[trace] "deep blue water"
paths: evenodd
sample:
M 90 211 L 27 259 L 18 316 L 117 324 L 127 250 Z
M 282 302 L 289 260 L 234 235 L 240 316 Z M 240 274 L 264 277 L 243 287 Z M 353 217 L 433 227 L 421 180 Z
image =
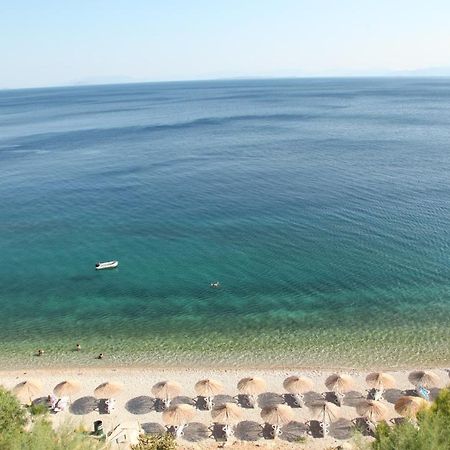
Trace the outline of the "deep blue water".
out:
M 6 365 L 92 363 L 93 354 L 103 351 L 115 363 L 180 364 L 347 366 L 433 364 L 450 363 L 450 79 L 301 79 L 295 80 L 222 81 L 123 85 L 0 91 L 0 288 L 2 363 Z M 95 261 L 118 259 L 121 266 L 116 271 L 94 272 Z M 32 358 L 34 349 L 45 348 L 45 358 Z M 79 341 L 85 350 L 81 355 L 69 350 Z M 216 279 L 222 284 L 220 290 L 208 287 Z

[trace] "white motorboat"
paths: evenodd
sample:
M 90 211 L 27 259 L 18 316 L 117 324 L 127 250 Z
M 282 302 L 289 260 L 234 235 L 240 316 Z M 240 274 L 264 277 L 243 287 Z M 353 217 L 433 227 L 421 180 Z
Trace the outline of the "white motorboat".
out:
M 96 267 L 95 265 L 96 270 L 110 269 L 115 268 L 118 266 L 118 261 L 110 261 L 106 262 L 100 262 L 96 263 Z

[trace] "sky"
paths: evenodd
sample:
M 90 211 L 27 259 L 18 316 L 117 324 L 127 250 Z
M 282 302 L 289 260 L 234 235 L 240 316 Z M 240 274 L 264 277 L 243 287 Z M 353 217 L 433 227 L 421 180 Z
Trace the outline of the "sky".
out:
M 450 75 L 450 0 L 169 0 L 0 0 L 0 88 L 34 87 L 90 83 L 159 81 L 250 77 L 344 76 L 403 74 L 429 68 L 437 74 L 442 70 Z

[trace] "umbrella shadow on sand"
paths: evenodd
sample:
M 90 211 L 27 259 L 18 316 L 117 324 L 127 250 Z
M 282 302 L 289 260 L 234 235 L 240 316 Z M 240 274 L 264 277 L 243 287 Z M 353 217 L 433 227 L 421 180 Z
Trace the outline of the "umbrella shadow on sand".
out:
M 48 405 L 48 399 L 45 395 L 44 397 L 40 397 L 33 400 L 32 403 L 34 405 Z
M 279 394 L 271 392 L 265 392 L 267 393 L 263 393 L 258 396 L 257 403 L 260 408 L 264 408 L 274 406 L 278 404 L 282 404 L 286 403 L 283 396 Z
M 258 422 L 250 421 L 242 421 L 237 424 L 235 430 L 235 435 L 237 439 L 245 441 L 256 441 L 262 437 L 262 430 L 261 426 Z
M 91 396 L 86 396 L 80 398 L 76 400 L 70 405 L 69 409 L 72 414 L 77 415 L 83 415 L 88 414 L 94 411 L 98 406 L 99 402 L 95 397 Z
M 395 404 L 399 398 L 403 396 L 405 394 L 399 389 L 389 389 L 384 391 L 383 396 L 386 401 L 390 403 Z
M 343 440 L 350 439 L 354 431 L 354 425 L 350 420 L 341 418 L 335 422 L 330 425 L 330 435 L 336 439 Z
M 354 391 L 350 391 L 348 392 L 347 392 L 343 400 L 343 405 L 349 406 L 351 407 L 355 407 L 365 398 L 363 394 L 360 392 Z
M 306 435 L 308 427 L 303 423 L 295 421 L 291 421 L 286 425 L 282 427 L 282 433 L 280 438 L 289 442 L 297 442 Z
M 237 402 L 238 403 L 240 407 L 247 409 L 253 409 L 254 407 L 254 405 L 252 404 L 250 399 L 248 395 L 242 394 L 238 394 L 236 398 Z
M 190 442 L 198 442 L 209 438 L 210 434 L 208 427 L 204 424 L 195 422 L 191 422 L 184 430 L 184 434 L 183 438 Z
M 173 406 L 183 404 L 187 404 L 193 406 L 195 406 L 196 403 L 195 400 L 189 397 L 185 396 L 178 396 L 173 398 L 170 404 Z
M 142 395 L 144 396 L 140 396 L 130 399 L 125 405 L 125 409 L 131 413 L 137 415 L 146 414 L 154 410 L 155 403 L 155 399 L 151 397 Z
M 225 404 L 226 403 L 230 403 L 237 404 L 237 401 L 235 397 L 228 395 L 224 395 L 220 394 L 222 395 L 216 395 L 213 400 L 215 406 L 217 407 Z
M 309 407 L 314 404 L 320 401 L 323 401 L 324 398 L 323 397 L 320 393 L 312 391 L 311 391 L 304 393 L 304 400 L 305 406 Z
M 141 424 L 141 428 L 143 429 L 146 434 L 164 434 L 166 431 L 165 427 L 159 423 L 153 422 L 147 422 L 149 423 L 145 423 Z

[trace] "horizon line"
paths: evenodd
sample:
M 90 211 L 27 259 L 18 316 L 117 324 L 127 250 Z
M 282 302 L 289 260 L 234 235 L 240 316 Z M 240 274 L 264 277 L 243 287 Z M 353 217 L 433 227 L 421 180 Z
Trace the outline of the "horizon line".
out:
M 122 86 L 136 84 L 160 84 L 183 83 L 208 82 L 233 81 L 251 81 L 274 80 L 319 79 L 411 79 L 450 78 L 450 75 L 431 74 L 427 75 L 415 74 L 386 74 L 382 75 L 321 75 L 275 76 L 247 76 L 225 77 L 209 78 L 187 79 L 157 80 L 150 80 L 146 81 L 140 80 L 133 81 L 111 82 L 86 83 L 80 82 L 42 86 L 6 87 L 0 87 L 0 92 L 7 91 L 30 90 L 87 87 L 114 86 Z

